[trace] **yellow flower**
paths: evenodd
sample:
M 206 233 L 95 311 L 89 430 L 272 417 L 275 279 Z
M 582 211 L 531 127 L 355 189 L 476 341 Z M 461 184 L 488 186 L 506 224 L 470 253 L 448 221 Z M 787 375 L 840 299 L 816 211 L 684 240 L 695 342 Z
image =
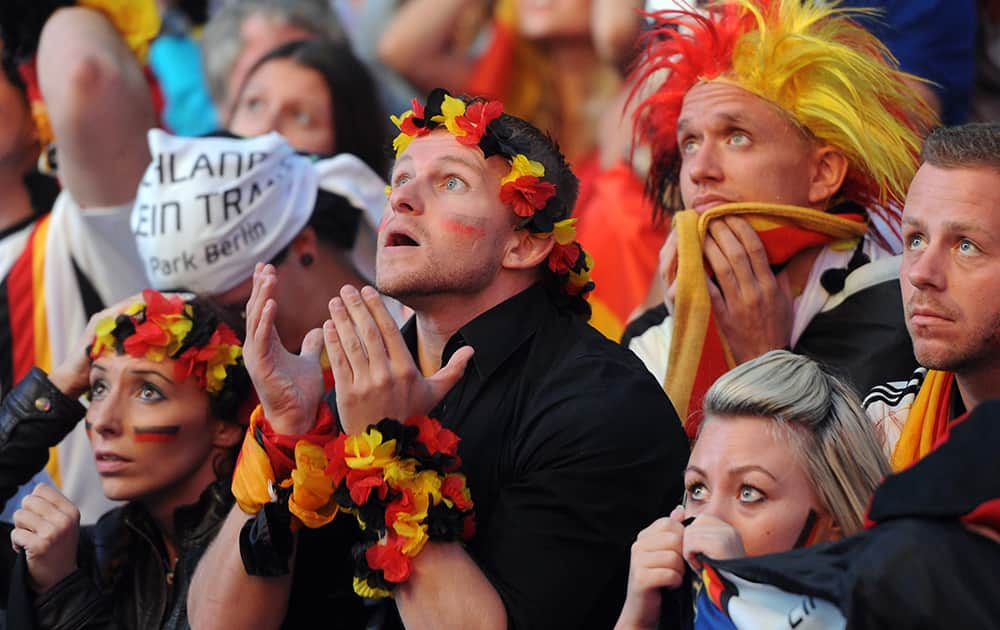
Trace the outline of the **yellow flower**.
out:
M 422 549 L 428 540 L 427 524 L 422 522 L 426 517 L 426 513 L 419 518 L 413 519 L 401 515 L 393 525 L 393 530 L 406 540 L 401 549 L 403 554 L 411 557 L 417 555 Z
M 466 106 L 464 102 L 449 95 L 445 95 L 441 108 L 442 115 L 437 115 L 431 118 L 432 122 L 444 123 L 448 131 L 454 135 L 459 137 L 467 135 L 466 131 L 457 125 L 456 118 L 465 114 Z
M 78 0 L 77 5 L 87 7 L 98 11 L 105 15 L 115 28 L 121 34 L 127 45 L 141 64 L 145 64 L 148 52 L 149 44 L 159 33 L 161 21 L 157 8 L 156 0 Z
M 392 144 L 397 158 L 404 152 L 414 137 L 402 130 L 403 123 L 409 118 L 415 115 L 412 110 L 408 110 L 398 117 L 393 114 L 390 118 L 394 125 L 401 129 L 401 133 L 395 137 Z
M 220 391 L 224 386 L 227 375 L 226 368 L 232 365 L 236 365 L 238 359 L 242 353 L 242 347 L 235 345 L 221 345 L 217 349 L 214 357 L 207 362 L 206 367 L 206 391 L 211 394 Z
M 523 176 L 532 176 L 540 178 L 544 176 L 545 171 L 544 167 L 541 163 L 528 159 L 524 154 L 518 154 L 513 157 L 510 173 L 501 180 L 501 186 L 514 181 Z
M 91 356 L 94 357 L 100 356 L 106 349 L 114 349 L 115 339 L 112 333 L 116 326 L 116 318 L 112 316 L 99 321 L 95 329 L 95 339 L 91 351 Z
M 382 441 L 382 434 L 377 430 L 373 428 L 364 433 L 346 438 L 344 449 L 345 455 L 345 463 L 352 469 L 364 469 L 383 468 L 395 458 L 396 440 L 390 440 L 384 443 Z
M 355 593 L 361 597 L 370 599 L 391 597 L 392 593 L 386 590 L 374 588 L 368 585 L 367 581 L 361 579 L 356 576 L 353 579 L 353 586 Z
M 573 242 L 576 238 L 576 230 L 575 225 L 578 219 L 574 218 L 570 218 L 555 223 L 553 231 L 551 234 L 555 240 L 560 245 L 567 245 Z
M 419 501 L 429 497 L 433 504 L 437 504 L 442 500 L 441 489 L 442 479 L 437 472 L 430 470 L 425 470 L 400 483 L 400 487 L 409 488 L 413 493 L 415 502 L 420 505 Z
M 187 317 L 179 314 L 177 315 L 167 315 L 164 329 L 170 337 L 170 340 L 166 346 L 165 353 L 168 356 L 172 356 L 179 351 L 187 334 L 189 333 L 193 325 L 193 321 Z
M 315 445 L 304 440 L 300 440 L 295 447 L 296 468 L 291 472 L 293 490 L 288 505 L 290 512 L 297 517 L 308 527 L 313 528 L 320 527 L 330 522 L 337 514 L 338 504 L 332 500 L 334 489 L 332 481 L 324 472 L 327 462 L 327 458 L 322 447 Z
M 386 464 L 383 471 L 383 477 L 386 483 L 395 486 L 402 486 L 408 483 L 415 476 L 416 460 L 410 458 L 405 459 L 394 459 Z

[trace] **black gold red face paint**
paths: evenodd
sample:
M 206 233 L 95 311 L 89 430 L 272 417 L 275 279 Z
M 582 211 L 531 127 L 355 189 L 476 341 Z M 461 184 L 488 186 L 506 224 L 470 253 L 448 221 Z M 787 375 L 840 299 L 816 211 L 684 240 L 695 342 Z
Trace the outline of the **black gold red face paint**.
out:
M 134 441 L 138 443 L 159 442 L 167 442 L 172 441 L 177 438 L 180 430 L 180 425 L 161 425 L 161 426 L 133 427 Z
M 157 426 L 133 427 L 133 440 L 138 443 L 161 442 L 167 442 L 172 441 L 178 437 L 180 430 L 180 425 L 161 425 Z M 91 422 L 85 420 L 85 427 L 88 437 L 92 437 L 93 426 Z

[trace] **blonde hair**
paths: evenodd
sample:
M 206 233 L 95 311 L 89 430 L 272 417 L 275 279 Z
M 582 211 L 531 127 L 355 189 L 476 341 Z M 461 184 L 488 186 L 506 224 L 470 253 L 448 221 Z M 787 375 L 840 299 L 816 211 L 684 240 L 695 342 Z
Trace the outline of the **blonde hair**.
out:
M 864 412 L 854 391 L 826 369 L 811 359 L 783 350 L 775 350 L 731 370 L 717 380 L 708 391 L 704 400 L 705 419 L 744 416 L 773 418 L 781 436 L 789 438 L 809 477 L 812 487 L 845 536 L 861 531 L 867 506 L 876 487 L 890 471 L 889 463 L 878 442 L 874 427 Z

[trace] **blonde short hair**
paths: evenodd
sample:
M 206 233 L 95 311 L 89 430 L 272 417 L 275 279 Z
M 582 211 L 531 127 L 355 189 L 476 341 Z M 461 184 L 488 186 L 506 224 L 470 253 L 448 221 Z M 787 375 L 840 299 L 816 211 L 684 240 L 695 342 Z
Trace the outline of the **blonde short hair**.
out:
M 814 490 L 844 534 L 849 535 L 862 530 L 865 511 L 875 488 L 890 471 L 889 463 L 879 445 L 875 431 L 852 389 L 814 360 L 783 350 L 775 350 L 731 370 L 717 380 L 707 392 L 703 406 L 706 417 L 721 418 L 739 416 L 772 417 L 781 436 L 789 438 L 802 462 Z

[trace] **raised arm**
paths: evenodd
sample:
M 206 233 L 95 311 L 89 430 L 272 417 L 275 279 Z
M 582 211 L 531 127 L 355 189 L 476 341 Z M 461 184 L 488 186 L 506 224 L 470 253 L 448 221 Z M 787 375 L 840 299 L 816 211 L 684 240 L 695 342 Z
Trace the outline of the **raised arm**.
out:
M 454 34 L 463 12 L 475 8 L 479 0 L 410 0 L 401 6 L 381 37 L 378 44 L 378 58 L 385 64 L 400 74 L 422 93 L 437 87 L 442 87 L 452 92 L 461 91 L 466 82 L 474 62 L 462 51 L 453 50 L 451 45 Z
M 145 134 L 156 122 L 148 86 L 137 61 L 111 23 L 100 13 L 87 8 L 70 7 L 59 10 L 50 17 L 42 30 L 37 56 L 39 83 L 57 143 L 59 176 L 64 186 L 81 207 L 105 207 L 129 203 L 134 198 L 137 186 L 150 159 Z
M 318 329 L 305 337 L 300 357 L 285 350 L 273 324 L 278 305 L 274 299 L 277 282 L 274 267 L 258 264 L 253 277 L 253 289 L 247 305 L 247 334 L 243 349 L 245 363 L 259 397 L 266 416 L 277 433 L 291 435 L 307 432 L 312 425 L 322 392 L 322 379 L 318 357 L 321 345 L 321 336 Z M 250 627 L 263 629 L 279 627 L 284 619 L 292 587 L 292 574 L 276 577 L 250 576 L 244 567 L 240 549 L 240 534 L 249 517 L 235 505 L 219 533 L 197 566 L 188 595 L 188 612 L 191 628 L 219 628 Z

